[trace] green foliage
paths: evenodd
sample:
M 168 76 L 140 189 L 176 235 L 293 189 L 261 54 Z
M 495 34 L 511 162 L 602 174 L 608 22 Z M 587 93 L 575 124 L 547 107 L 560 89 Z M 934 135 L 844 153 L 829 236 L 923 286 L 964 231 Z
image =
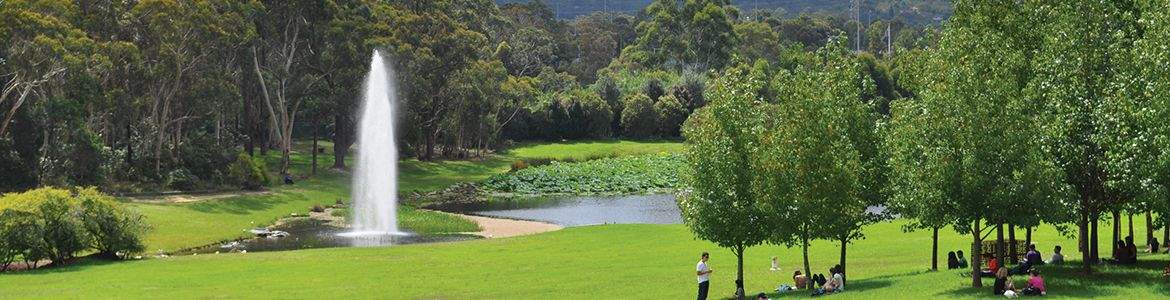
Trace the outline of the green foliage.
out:
M 245 153 L 240 153 L 236 158 L 229 168 L 229 173 L 234 183 L 240 185 L 243 189 L 252 190 L 259 190 L 266 186 L 270 185 L 271 181 L 262 161 L 258 159 L 254 159 Z
M 84 227 L 92 242 L 91 247 L 104 257 L 113 258 L 127 258 L 130 254 L 142 252 L 145 248 L 142 238 L 149 228 L 142 216 L 119 205 L 112 197 L 102 194 L 93 188 L 79 190 L 76 196 L 81 202 L 81 218 Z
M 82 220 L 78 217 L 82 212 L 79 201 L 66 190 L 47 188 L 41 188 L 22 193 L 5 194 L 0 200 L 0 210 L 14 210 L 30 214 L 35 218 L 36 228 L 40 228 L 39 235 L 34 237 L 40 242 L 25 242 L 24 245 L 36 247 L 27 249 L 18 249 L 18 251 L 29 253 L 36 257 L 46 258 L 58 263 L 63 263 L 85 248 L 89 245 L 89 238 L 83 226 Z
M 0 210 L 0 270 L 6 270 L 16 259 L 23 259 L 26 263 L 35 262 L 47 258 L 46 247 L 42 238 L 44 230 L 43 224 L 39 221 L 34 213 L 13 209 Z
M 656 123 L 658 118 L 653 108 L 654 102 L 644 94 L 639 93 L 627 95 L 623 101 L 623 106 L 621 118 L 621 126 L 623 130 L 623 137 L 641 139 L 652 137 L 656 133 L 657 129 Z
M 687 67 L 696 67 L 700 69 L 720 69 L 729 62 L 732 50 L 738 41 L 736 34 L 732 27 L 732 20 L 738 16 L 737 10 L 726 0 L 689 0 L 685 1 L 655 0 L 644 11 L 650 17 L 636 26 L 638 37 L 633 46 L 623 51 L 623 56 L 646 67 L 655 68 L 681 69 Z
M 688 114 L 687 110 L 674 95 L 669 95 L 661 97 L 653 106 L 654 115 L 658 118 L 656 124 L 658 128 L 658 135 L 662 137 L 678 137 L 680 134 L 680 129 Z
M 679 180 L 677 175 L 683 163 L 682 156 L 671 154 L 652 154 L 617 158 L 605 158 L 573 163 L 553 162 L 547 165 L 526 168 L 510 173 L 495 175 L 483 182 L 482 188 L 491 192 L 527 194 L 610 194 L 615 193 L 626 194 L 671 189 L 677 186 Z

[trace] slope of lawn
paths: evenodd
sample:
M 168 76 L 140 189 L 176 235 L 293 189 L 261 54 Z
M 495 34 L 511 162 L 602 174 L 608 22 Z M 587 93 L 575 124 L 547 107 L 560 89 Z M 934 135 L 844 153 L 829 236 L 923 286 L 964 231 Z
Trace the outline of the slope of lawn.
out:
M 148 253 L 160 251 L 169 252 L 247 236 L 246 229 L 270 224 L 282 217 L 294 213 L 305 213 L 315 204 L 329 205 L 339 199 L 348 200 L 350 187 L 348 174 L 329 169 L 333 164 L 332 143 L 324 142 L 319 144 L 326 152 L 318 155 L 318 176 L 301 180 L 290 186 L 274 184 L 269 194 L 249 195 L 199 202 L 175 204 L 157 204 L 135 203 L 130 204 L 144 215 L 153 228 L 146 238 Z M 481 181 L 495 174 L 507 172 L 511 161 L 547 154 L 546 146 L 539 144 L 526 144 L 515 149 L 518 154 L 496 155 L 480 160 L 423 162 L 410 158 L 399 163 L 399 191 L 404 192 L 422 192 L 441 189 L 458 182 Z M 401 226 L 410 230 L 429 233 L 475 231 L 477 225 L 460 218 L 402 207 L 400 213 Z M 587 142 L 579 143 L 558 143 L 556 152 L 571 157 L 604 153 L 606 146 L 613 155 L 640 153 L 638 149 L 669 149 L 676 146 L 663 142 Z M 311 165 L 311 142 L 298 142 L 291 156 L 291 172 L 296 175 L 310 174 Z M 272 171 L 277 170 L 280 160 L 279 151 L 270 151 L 264 158 Z M 353 166 L 351 157 L 346 165 Z
M 574 228 L 531 236 L 452 243 L 366 248 L 339 248 L 281 252 L 189 256 L 116 263 L 101 262 L 0 275 L 0 287 L 5 298 L 266 298 L 517 299 L 684 299 L 692 297 L 696 286 L 693 269 L 700 251 L 712 252 L 712 299 L 731 295 L 736 262 L 730 252 L 694 238 L 684 225 L 608 225 Z M 902 233 L 900 222 L 878 224 L 865 229 L 867 238 L 849 246 L 849 277 L 845 293 L 827 296 L 836 299 L 990 298 L 990 279 L 984 279 L 985 289 L 969 289 L 970 279 L 957 270 L 928 272 L 930 243 L 929 232 Z M 1149 299 L 1170 297 L 1170 285 L 1158 273 L 1170 261 L 1168 255 L 1142 255 L 1138 266 L 1100 266 L 1096 275 L 1086 277 L 1075 272 L 1075 265 L 1042 267 L 1050 292 L 1046 298 L 1087 298 Z M 746 291 L 754 294 L 788 282 L 793 270 L 799 266 L 800 249 L 775 246 L 749 247 L 745 261 Z M 822 273 L 837 262 L 838 248 L 830 242 L 815 241 L 810 251 L 814 272 Z M 1064 244 L 1069 258 L 1079 257 L 1072 240 L 1058 235 L 1052 227 L 1042 227 L 1033 236 L 1047 257 L 1053 244 Z M 947 249 L 968 249 L 968 238 L 947 230 L 941 233 L 943 258 Z M 783 271 L 768 272 L 770 256 L 779 256 Z M 801 290 L 782 297 L 808 298 Z M 1023 277 L 1016 277 L 1017 286 L 1022 286 Z M 1109 226 L 1103 226 L 1102 232 L 1110 232 Z M 1139 237 L 1145 229 L 1137 228 Z

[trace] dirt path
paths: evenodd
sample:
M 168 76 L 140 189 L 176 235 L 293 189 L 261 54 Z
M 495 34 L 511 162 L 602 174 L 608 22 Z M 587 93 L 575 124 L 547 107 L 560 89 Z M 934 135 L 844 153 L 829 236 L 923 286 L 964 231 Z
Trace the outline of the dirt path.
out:
M 451 213 L 438 211 L 434 212 L 457 216 L 477 223 L 482 230 L 478 232 L 467 232 L 470 234 L 474 234 L 482 236 L 486 238 L 500 238 L 527 235 L 559 230 L 563 228 L 559 225 L 540 222 L 496 218 L 468 215 Z
M 252 195 L 267 195 L 273 193 L 270 191 L 241 191 L 237 192 L 212 193 L 202 194 L 181 194 L 154 196 L 126 197 L 133 202 L 142 203 L 183 203 L 196 202 L 221 199 L 239 196 Z

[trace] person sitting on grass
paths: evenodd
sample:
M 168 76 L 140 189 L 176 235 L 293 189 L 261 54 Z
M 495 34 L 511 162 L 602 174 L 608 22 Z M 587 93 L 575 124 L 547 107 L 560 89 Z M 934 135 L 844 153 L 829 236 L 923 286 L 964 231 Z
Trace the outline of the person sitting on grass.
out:
M 1124 258 L 1128 256 L 1124 253 L 1127 248 L 1123 240 L 1118 240 L 1115 245 L 1113 251 L 1112 257 L 1109 261 L 1116 264 L 1124 263 Z
M 997 258 L 993 257 L 988 260 L 988 268 L 981 271 L 981 277 L 995 276 L 997 271 L 1000 267 Z
M 769 299 L 765 293 L 762 292 L 757 295 L 756 300 L 769 300 Z
M 1061 253 L 1062 247 L 1058 245 L 1054 247 L 1054 252 L 1051 258 L 1051 259 L 1046 262 L 1048 264 L 1061 264 L 1064 262 L 1064 258 L 1062 254 Z
M 1162 274 L 1162 277 L 1170 277 L 1170 265 L 1168 265 L 1164 270 Z
M 962 250 L 958 250 L 957 253 L 958 264 L 958 268 L 962 269 L 966 269 L 969 266 L 967 261 L 964 256 L 964 254 Z
M 812 294 L 814 296 L 840 292 L 843 291 L 843 276 L 840 271 L 840 266 L 838 265 L 829 269 L 829 271 L 832 275 L 831 274 L 831 279 L 829 279 L 818 289 Z
M 1036 247 L 1033 243 L 1027 246 L 1028 251 L 1026 252 L 1024 260 L 1016 268 L 1011 271 L 1011 273 L 1016 274 L 1023 274 L 1033 267 L 1044 264 L 1044 262 L 1041 257 L 1041 255 L 1036 249 Z
M 1046 289 L 1044 279 L 1039 275 L 1039 271 L 1033 268 L 1029 271 L 1030 275 L 1027 281 L 1027 288 L 1023 289 L 1022 292 L 1023 295 L 1034 296 L 1039 296 L 1046 295 Z
M 952 251 L 947 253 L 947 269 L 957 269 L 958 267 L 958 260 L 956 254 Z
M 1158 253 L 1160 244 L 1156 237 L 1151 237 L 1150 241 L 1148 242 L 1148 246 L 1146 252 L 1149 253 Z
M 993 295 L 999 296 L 1001 295 L 1006 296 L 1010 298 L 1014 298 L 1016 293 L 1014 285 L 1010 279 L 1007 267 L 999 267 L 996 272 L 996 277 L 995 281 L 993 285 Z
M 803 272 L 796 270 L 793 276 L 794 288 L 795 289 L 804 289 L 807 285 L 809 280 L 807 276 L 801 273 Z
M 1126 262 L 1132 264 L 1137 262 L 1137 248 L 1133 241 L 1133 236 L 1128 236 L 1125 238 L 1126 242 L 1126 249 L 1125 254 L 1127 255 Z

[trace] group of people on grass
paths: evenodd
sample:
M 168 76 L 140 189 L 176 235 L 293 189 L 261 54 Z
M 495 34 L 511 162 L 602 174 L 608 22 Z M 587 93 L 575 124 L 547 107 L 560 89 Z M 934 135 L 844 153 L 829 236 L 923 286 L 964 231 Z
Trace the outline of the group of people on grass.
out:
M 1133 264 L 1137 262 L 1137 248 L 1133 241 L 1133 236 L 1129 236 L 1122 240 L 1118 240 L 1114 248 L 1113 255 L 1111 262 L 1119 264 Z
M 1020 295 L 1033 296 L 1041 296 L 1047 294 L 1045 283 L 1038 270 L 1034 268 L 1028 270 L 1029 277 L 1026 282 L 1026 287 L 1023 289 L 1017 289 L 1011 277 L 1007 267 L 1000 267 L 996 272 L 996 278 L 993 287 L 993 295 L 1002 295 L 1011 298 L 1015 298 Z
M 809 277 L 798 270 L 792 275 L 793 285 L 783 284 L 774 291 L 778 292 L 785 292 L 807 288 L 811 290 L 812 296 L 823 295 L 842 292 L 845 285 L 843 269 L 839 264 L 829 269 L 829 277 L 822 274 L 816 274 Z M 710 258 L 709 253 L 703 252 L 696 266 L 696 272 L 698 284 L 698 295 L 697 299 L 704 300 L 708 298 L 710 285 L 710 275 L 713 271 L 707 264 Z M 736 295 L 744 295 L 743 285 L 742 282 L 736 281 Z M 756 298 L 758 300 L 768 300 L 766 293 L 759 293 Z M 773 259 L 773 271 L 778 269 Z

